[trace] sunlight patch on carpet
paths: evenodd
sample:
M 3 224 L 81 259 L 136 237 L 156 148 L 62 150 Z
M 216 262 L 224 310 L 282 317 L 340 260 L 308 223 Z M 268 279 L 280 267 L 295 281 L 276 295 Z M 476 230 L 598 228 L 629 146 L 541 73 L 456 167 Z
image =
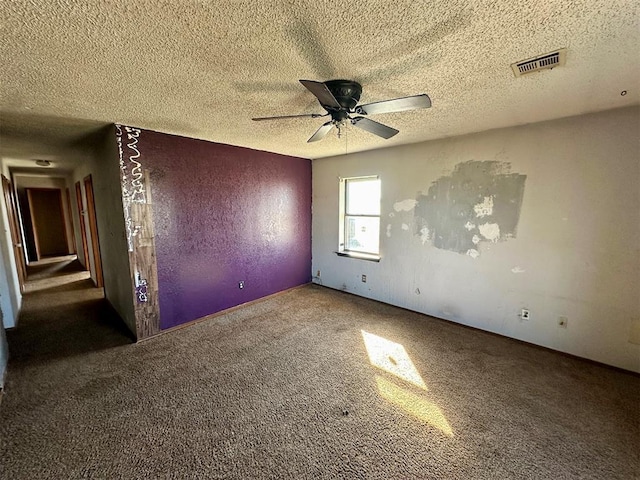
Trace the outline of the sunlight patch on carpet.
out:
M 447 436 L 453 436 L 452 428 L 440 408 L 434 403 L 424 398 L 423 392 L 414 393 L 408 389 L 416 387 L 424 391 L 428 388 L 403 345 L 365 331 L 361 330 L 362 336 L 371 365 L 408 383 L 407 388 L 402 387 L 380 375 L 374 375 L 380 396 L 415 417 L 431 426 L 435 427 Z
M 448 436 L 453 436 L 453 432 L 451 427 L 443 413 L 437 405 L 425 399 L 418 395 L 398 386 L 376 374 L 376 381 L 379 393 L 384 398 L 390 402 L 398 406 L 408 413 L 436 428 Z
M 402 345 L 379 336 L 361 330 L 362 335 L 369 358 L 372 365 L 400 378 L 422 389 L 427 390 L 427 386 L 411 360 L 405 349 Z

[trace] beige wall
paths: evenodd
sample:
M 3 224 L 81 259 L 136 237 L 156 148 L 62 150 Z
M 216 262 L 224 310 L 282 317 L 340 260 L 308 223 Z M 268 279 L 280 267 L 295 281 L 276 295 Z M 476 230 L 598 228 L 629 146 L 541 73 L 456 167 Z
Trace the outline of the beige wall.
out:
M 10 302 L 8 302 L 9 308 L 4 305 L 3 297 L 7 297 L 8 301 L 8 289 L 5 281 L 4 274 L 0 276 L 0 389 L 3 388 L 9 353 L 8 348 L 5 331 L 5 326 L 9 326 L 9 319 L 5 320 L 4 316 L 6 311 L 11 311 Z M 0 271 L 5 271 L 4 256 L 0 251 Z M 11 319 L 11 326 L 14 324 L 13 319 Z
M 640 108 L 634 107 L 423 143 L 313 161 L 313 275 L 321 271 L 319 282 L 331 287 L 630 370 L 640 371 L 639 321 L 640 263 Z M 382 181 L 381 258 L 379 263 L 337 256 L 338 238 L 338 177 L 369 175 L 379 174 Z M 455 222 L 455 214 L 480 215 L 474 204 L 458 205 L 455 188 L 448 193 L 441 189 L 435 199 L 436 186 L 470 165 L 497 165 L 503 170 L 490 177 L 488 188 L 472 176 L 453 187 L 486 189 L 495 205 L 493 217 L 474 217 L 468 228 L 475 232 L 483 221 L 506 231 L 506 225 L 516 213 L 517 226 L 510 238 L 478 235 L 475 252 L 455 251 L 450 233 L 464 235 Z M 513 194 L 508 173 L 526 176 L 520 209 L 513 200 L 499 204 Z M 425 227 L 424 216 L 442 216 L 451 228 L 438 239 Z M 518 317 L 523 307 L 530 310 L 530 320 Z M 558 327 L 559 316 L 568 318 L 567 328 Z M 367 274 L 367 283 L 361 283 L 361 274 Z
M 2 325 L 3 323 L 3 316 L 2 309 L 0 309 L 0 389 L 2 389 L 4 385 L 4 379 L 6 371 L 8 360 L 8 347 L 5 330 Z
M 80 181 L 86 208 L 86 193 L 84 187 L 84 178 L 91 173 L 93 182 L 104 283 L 105 296 L 135 335 L 134 299 L 132 281 L 129 268 L 129 259 L 126 239 L 120 175 L 119 159 L 115 134 L 115 127 L 113 125 L 102 130 L 100 136 L 96 138 L 93 151 L 86 162 L 73 173 L 72 183 Z M 89 253 L 92 257 L 92 248 L 89 227 L 88 217 L 85 217 Z M 91 274 L 95 281 L 94 260 L 91 259 Z M 78 252 L 82 251 L 81 241 L 78 234 L 77 239 Z M 75 187 L 73 186 L 71 201 L 75 201 Z M 75 222 L 78 226 L 77 215 L 74 211 Z

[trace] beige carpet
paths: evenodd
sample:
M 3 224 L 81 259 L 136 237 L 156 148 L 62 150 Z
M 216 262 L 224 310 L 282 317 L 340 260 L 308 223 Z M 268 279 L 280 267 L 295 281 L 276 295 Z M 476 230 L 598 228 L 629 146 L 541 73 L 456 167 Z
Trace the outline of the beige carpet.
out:
M 27 294 L 18 328 L 8 334 L 11 352 L 5 396 L 0 408 L 0 477 L 4 479 L 69 478 L 182 478 L 515 479 L 632 479 L 640 476 L 640 377 L 325 288 L 309 285 L 137 345 L 132 343 L 89 279 Z M 78 273 L 76 263 L 67 265 L 59 277 Z

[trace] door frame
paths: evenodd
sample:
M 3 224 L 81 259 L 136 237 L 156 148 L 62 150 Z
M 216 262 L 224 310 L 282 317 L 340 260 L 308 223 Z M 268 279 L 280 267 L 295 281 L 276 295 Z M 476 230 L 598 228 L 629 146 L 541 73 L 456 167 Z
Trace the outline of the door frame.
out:
M 2 187 L 7 211 L 10 233 L 16 266 L 20 293 L 24 293 L 25 282 L 27 277 L 26 264 L 24 253 L 24 246 L 21 237 L 18 225 L 19 225 L 16 206 L 15 197 L 11 182 L 2 174 Z
M 70 228 L 71 238 L 71 242 L 68 243 L 70 247 L 70 254 L 76 254 L 77 252 L 76 241 L 75 243 L 74 225 L 72 211 L 70 193 L 70 189 L 66 187 L 65 191 L 66 197 L 66 208 L 65 213 L 68 218 L 68 224 Z
M 91 268 L 91 265 L 89 255 L 86 227 L 84 215 L 86 213 L 84 209 L 83 204 L 82 190 L 80 181 L 75 182 L 76 199 L 76 203 L 78 212 L 79 222 L 79 227 L 81 239 L 83 256 L 84 264 L 84 268 L 89 272 Z
M 87 213 L 89 224 L 89 228 L 92 244 L 93 255 L 96 277 L 96 285 L 99 289 L 104 286 L 104 283 L 102 267 L 99 242 L 97 221 L 95 207 L 95 199 L 91 173 L 84 178 L 85 193 L 87 202 Z

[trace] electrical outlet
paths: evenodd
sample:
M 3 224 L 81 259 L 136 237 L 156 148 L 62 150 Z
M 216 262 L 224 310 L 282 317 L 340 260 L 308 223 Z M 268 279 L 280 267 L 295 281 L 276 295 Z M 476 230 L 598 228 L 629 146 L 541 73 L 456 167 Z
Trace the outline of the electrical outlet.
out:
M 244 287 L 244 281 L 239 281 L 239 285 L 238 283 L 239 289 L 243 289 Z
M 363 274 L 362 277 L 362 282 L 365 283 L 367 282 L 367 276 Z
M 529 320 L 530 318 L 530 313 L 528 309 L 523 308 L 521 311 L 520 316 L 522 320 Z
M 564 316 L 559 316 L 558 319 L 558 326 L 561 328 L 565 328 L 566 330 L 568 323 L 568 317 Z

